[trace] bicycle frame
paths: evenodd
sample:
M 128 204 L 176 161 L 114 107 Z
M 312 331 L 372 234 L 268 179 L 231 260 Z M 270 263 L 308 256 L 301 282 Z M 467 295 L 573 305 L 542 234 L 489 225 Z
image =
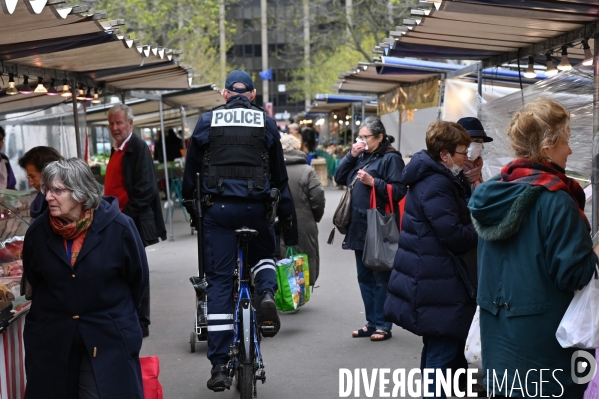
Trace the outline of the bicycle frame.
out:
M 250 281 L 250 272 L 247 258 L 248 248 L 248 240 L 238 238 L 238 262 L 235 276 L 238 284 L 237 296 L 234 306 L 234 337 L 232 345 L 232 355 L 229 365 L 230 374 L 234 373 L 240 362 L 248 364 L 253 363 L 254 367 L 254 371 L 264 368 L 258 338 L 259 331 L 256 318 L 255 311 L 251 311 L 252 303 L 252 295 L 253 288 Z M 240 322 L 249 319 L 251 314 L 251 323 L 249 326 Z M 240 351 L 240 345 L 243 345 L 243 359 L 239 359 Z M 253 343 L 249 341 L 248 337 L 253 337 Z M 243 328 L 243 334 L 240 334 L 240 327 Z M 262 380 L 264 383 L 264 372 L 262 372 Z M 243 342 L 240 342 L 240 336 L 243 336 Z

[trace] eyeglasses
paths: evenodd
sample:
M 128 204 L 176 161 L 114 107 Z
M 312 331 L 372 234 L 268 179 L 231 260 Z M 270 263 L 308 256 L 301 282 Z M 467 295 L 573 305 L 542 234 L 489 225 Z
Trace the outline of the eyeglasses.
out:
M 374 136 L 372 134 L 370 135 L 359 135 L 358 138 L 364 141 L 366 141 L 368 137 Z
M 35 180 L 40 177 L 36 175 L 26 175 L 27 180 L 30 181 Z
M 51 187 L 41 186 L 40 189 L 42 193 L 42 194 L 47 195 L 45 194 L 50 193 L 54 196 L 61 196 L 64 192 L 71 191 L 73 190 L 67 188 Z
M 464 156 L 468 156 L 467 150 L 466 152 L 461 152 L 455 151 L 455 153 L 460 154 Z

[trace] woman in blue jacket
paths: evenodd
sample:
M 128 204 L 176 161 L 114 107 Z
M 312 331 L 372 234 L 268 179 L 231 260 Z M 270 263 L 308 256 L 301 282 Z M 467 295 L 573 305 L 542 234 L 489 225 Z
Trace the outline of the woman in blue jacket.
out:
M 579 362 L 576 348 L 562 348 L 556 338 L 556 330 L 576 291 L 588 284 L 596 269 L 599 253 L 599 246 L 592 247 L 589 223 L 584 213 L 585 195 L 580 185 L 565 174 L 567 158 L 572 152 L 568 143 L 570 136 L 570 115 L 562 105 L 549 99 L 541 98 L 531 102 L 513 116 L 508 131 L 508 138 L 516 159 L 502 168 L 501 175 L 477 186 L 469 205 L 479 237 L 478 257 L 479 283 L 477 301 L 481 308 L 480 321 L 484 383 L 493 396 L 582 398 L 587 384 L 572 380 Z M 500 384 L 504 377 L 508 384 Z
M 398 249 L 388 287 L 389 291 L 384 307 L 385 315 L 396 324 L 422 337 L 424 344 L 421 359 L 421 368 L 444 370 L 467 366 L 463 353 L 465 342 L 473 317 L 476 305 L 456 271 L 453 258 L 449 251 L 460 254 L 477 246 L 477 235 L 471 221 L 463 187 L 457 177 L 466 158 L 471 138 L 465 129 L 456 123 L 440 121 L 430 125 L 426 134 L 427 149 L 416 153 L 403 171 L 403 181 L 408 187 Z M 434 387 L 429 385 L 429 391 L 434 392 Z
M 148 283 L 148 265 L 142 241 L 132 220 L 121 212 L 115 197 L 102 198 L 102 192 L 87 164 L 78 158 L 57 160 L 45 167 L 42 174 L 41 189 L 48 202 L 48 209 L 33 222 L 26 233 L 23 251 L 24 271 L 33 290 L 33 299 L 25 324 L 23 335 L 26 359 L 27 382 L 25 399 L 50 398 L 83 399 L 143 399 L 139 353 L 142 343 L 142 333 L 136 310 L 139 306 L 142 292 Z
M 358 281 L 365 309 L 366 326 L 352 333 L 352 337 L 369 337 L 373 341 L 381 341 L 391 338 L 392 323 L 385 320 L 383 308 L 390 272 L 380 272 L 369 269 L 362 261 L 365 237 L 367 233 L 366 211 L 369 207 L 371 190 L 375 186 L 377 201 L 377 207 L 381 213 L 385 214 L 385 204 L 389 202 L 387 191 L 388 183 L 392 186 L 392 203 L 399 222 L 398 202 L 405 196 L 406 188 L 402 183 L 401 175 L 404 165 L 401 155 L 391 144 L 395 139 L 387 135 L 383 124 L 377 117 L 367 117 L 360 129 L 358 139 L 350 151 L 338 165 L 334 177 L 337 184 L 349 186 L 356 180 L 352 191 L 351 214 L 351 223 L 342 248 L 354 250 L 356 260 Z

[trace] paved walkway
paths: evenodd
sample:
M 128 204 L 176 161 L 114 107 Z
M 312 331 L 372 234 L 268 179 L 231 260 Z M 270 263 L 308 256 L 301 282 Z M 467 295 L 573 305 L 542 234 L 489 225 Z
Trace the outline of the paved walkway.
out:
M 367 339 L 353 339 L 350 332 L 366 324 L 357 282 L 353 252 L 341 250 L 342 235 L 337 234 L 334 245 L 327 245 L 326 241 L 332 226 L 332 216 L 342 194 L 341 190 L 326 188 L 327 207 L 323 221 L 319 224 L 320 236 L 321 272 L 310 301 L 298 313 L 281 315 L 282 329 L 275 338 L 264 339 L 262 346 L 267 375 L 266 384 L 258 384 L 258 399 L 330 399 L 339 397 L 339 368 L 365 368 L 370 375 L 372 368 L 419 368 L 421 339 L 394 325 L 392 339 L 382 342 L 372 342 Z M 197 272 L 197 256 L 196 237 L 190 234 L 190 228 L 183 220 L 182 212 L 177 207 L 174 220 L 174 242 L 165 241 L 147 248 L 147 252 L 151 271 L 151 296 L 152 318 L 149 337 L 144 340 L 141 356 L 156 355 L 161 359 L 161 381 L 166 399 L 194 399 L 203 398 L 230 399 L 240 397 L 234 389 L 218 394 L 205 388 L 211 366 L 205 355 L 205 346 L 198 343 L 196 353 L 190 353 L 189 337 L 194 321 L 194 292 L 188 278 Z M 363 386 L 358 397 L 366 398 Z M 372 397 L 379 397 L 378 384 Z

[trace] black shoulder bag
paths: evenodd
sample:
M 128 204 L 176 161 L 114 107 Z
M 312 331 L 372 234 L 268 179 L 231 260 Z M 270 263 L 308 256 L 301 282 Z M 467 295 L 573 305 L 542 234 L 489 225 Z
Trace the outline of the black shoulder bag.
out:
M 438 237 L 425 216 L 424 220 L 430 230 L 435 236 L 441 245 L 447 252 L 453 260 L 456 272 L 462 281 L 470 297 L 476 300 L 478 283 L 477 272 L 477 246 L 461 254 L 455 254 L 445 247 L 439 237 Z

